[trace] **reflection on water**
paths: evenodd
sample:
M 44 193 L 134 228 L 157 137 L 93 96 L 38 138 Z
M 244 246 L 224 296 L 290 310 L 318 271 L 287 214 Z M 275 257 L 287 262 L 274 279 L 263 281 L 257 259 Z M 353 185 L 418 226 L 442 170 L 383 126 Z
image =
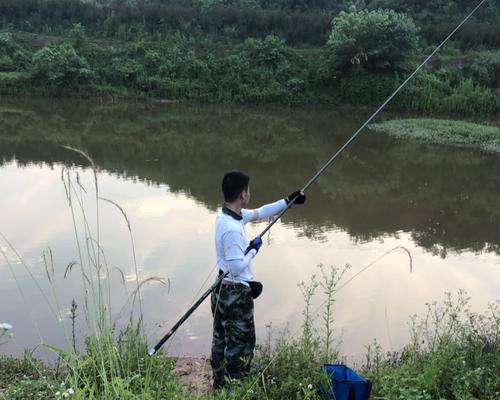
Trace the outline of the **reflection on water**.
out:
M 229 169 L 245 169 L 252 177 L 252 201 L 255 205 L 280 198 L 303 184 L 363 121 L 366 116 L 330 110 L 272 110 L 161 105 L 96 106 L 71 102 L 2 99 L 0 106 L 0 184 L 3 192 L 0 201 L 0 231 L 8 236 L 24 258 L 31 262 L 42 282 L 44 277 L 39 258 L 44 247 L 51 245 L 62 267 L 75 258 L 68 212 L 60 176 L 62 166 L 75 166 L 92 187 L 85 159 L 61 147 L 66 144 L 89 152 L 100 170 L 99 179 L 103 194 L 121 204 L 131 219 L 143 274 L 168 276 L 172 284 L 170 293 L 161 285 L 152 285 L 145 293 L 146 320 L 151 337 L 157 336 L 186 308 L 209 273 L 214 259 L 212 231 L 215 211 L 220 203 L 220 176 Z M 257 275 L 266 283 L 266 294 L 257 303 L 256 319 L 261 333 L 266 322 L 297 325 L 302 301 L 294 284 L 310 278 L 317 264 L 353 265 L 352 274 L 395 245 L 406 245 L 414 256 L 415 270 L 410 276 L 404 254 L 390 254 L 381 265 L 369 270 L 339 293 L 337 325 L 346 330 L 343 348 L 348 353 L 362 352 L 362 346 L 378 334 L 386 339 L 386 348 L 404 342 L 407 316 L 419 310 L 423 302 L 439 298 L 445 290 L 466 289 L 480 304 L 496 298 L 499 285 L 500 224 L 500 157 L 459 149 L 408 143 L 368 131 L 310 190 L 306 207 L 294 207 L 270 233 L 269 245 L 256 262 Z M 5 320 L 25 328 L 7 350 L 17 352 L 36 341 L 28 317 L 16 313 L 22 303 L 16 283 L 0 261 L 0 299 Z M 207 353 L 210 333 L 209 310 L 205 303 L 171 344 L 173 353 Z M 103 207 L 103 239 L 108 257 L 117 266 L 130 265 L 130 254 L 126 254 L 126 228 L 115 209 Z M 28 282 L 22 285 L 40 317 L 48 314 Z M 77 280 L 61 281 L 66 306 L 78 288 Z M 127 296 L 117 283 L 115 300 L 118 305 Z M 53 328 L 43 324 L 43 334 L 58 340 Z M 265 225 L 250 226 L 251 233 L 258 233 Z

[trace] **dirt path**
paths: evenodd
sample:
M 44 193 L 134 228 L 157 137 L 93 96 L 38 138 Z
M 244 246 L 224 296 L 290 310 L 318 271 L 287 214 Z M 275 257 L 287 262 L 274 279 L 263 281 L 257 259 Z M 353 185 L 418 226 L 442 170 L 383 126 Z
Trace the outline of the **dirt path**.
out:
M 179 376 L 180 382 L 186 392 L 194 394 L 207 394 L 211 389 L 211 370 L 209 360 L 202 358 L 195 358 L 188 357 L 177 359 L 176 365 L 174 369 L 174 373 Z

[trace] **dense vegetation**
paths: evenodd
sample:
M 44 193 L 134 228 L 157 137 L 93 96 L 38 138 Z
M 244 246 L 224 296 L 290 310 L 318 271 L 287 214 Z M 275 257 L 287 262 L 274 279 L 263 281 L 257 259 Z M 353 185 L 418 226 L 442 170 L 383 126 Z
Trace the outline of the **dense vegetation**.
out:
M 294 104 L 347 103 L 358 105 L 378 105 L 402 80 L 416 64 L 472 7 L 469 1 L 418 2 L 399 0 L 378 0 L 358 2 L 358 8 L 348 8 L 352 1 L 212 1 L 116 1 L 19 1 L 1 0 L 0 8 L 2 32 L 0 36 L 0 92 L 5 94 L 34 93 L 53 96 L 95 96 L 104 98 L 131 97 L 152 97 L 174 100 L 194 100 L 204 102 L 272 103 Z M 495 23 L 500 8 L 490 1 L 460 33 L 442 56 L 403 92 L 397 103 L 398 108 L 405 110 L 491 116 L 499 111 L 498 89 L 500 85 L 500 33 Z
M 332 16 L 347 10 L 352 4 L 368 10 L 389 9 L 409 14 L 421 27 L 425 39 L 434 42 L 445 32 L 449 32 L 476 4 L 467 0 L 336 0 L 332 1 L 322 0 L 187 0 L 183 1 L 171 0 L 93 0 L 89 1 L 75 0 L 0 0 L 0 13 L 2 26 L 31 32 L 60 35 L 66 33 L 76 22 L 85 26 L 89 35 L 126 40 L 134 38 L 149 36 L 157 40 L 163 39 L 178 31 L 188 35 L 209 36 L 218 40 L 243 40 L 249 37 L 264 37 L 270 34 L 278 35 L 292 45 L 301 44 L 323 45 L 328 37 Z M 496 28 L 496 22 L 500 16 L 500 8 L 496 2 L 491 1 L 486 3 L 469 26 L 460 33 L 460 41 L 467 46 L 487 45 L 493 47 L 500 44 L 500 34 Z

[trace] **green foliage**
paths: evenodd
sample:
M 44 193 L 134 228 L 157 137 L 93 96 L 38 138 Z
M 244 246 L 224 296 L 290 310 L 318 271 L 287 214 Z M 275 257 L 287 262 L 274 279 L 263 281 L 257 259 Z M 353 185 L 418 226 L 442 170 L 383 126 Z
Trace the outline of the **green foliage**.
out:
M 74 48 L 68 44 L 62 44 L 60 45 L 52 45 L 44 47 L 33 55 L 32 66 L 32 72 L 35 82 L 40 80 L 44 81 L 49 88 L 59 91 L 65 91 L 78 90 L 79 86 L 88 83 L 91 77 L 91 71 L 86 59 L 78 55 Z
M 484 52 L 473 53 L 468 57 L 471 58 L 471 62 L 469 66 L 465 68 L 467 74 L 476 82 L 485 87 L 490 87 L 500 88 L 500 51 L 482 51 Z
M 500 103 L 490 89 L 477 85 L 470 79 L 465 79 L 454 89 L 449 97 L 443 99 L 443 108 L 448 112 L 464 115 L 491 115 L 497 112 Z
M 76 49 L 80 49 L 86 46 L 88 40 L 85 33 L 85 28 L 81 23 L 73 24 L 73 28 L 69 31 L 68 36 L 72 42 L 73 47 Z
M 41 377 L 55 378 L 55 369 L 45 366 L 38 360 L 32 357 L 26 352 L 21 359 L 8 356 L 0 356 L 0 388 L 5 388 L 20 381 L 27 379 L 36 380 L 43 378 Z
M 439 78 L 437 75 L 425 72 L 420 72 L 407 86 L 398 96 L 397 101 L 402 107 L 408 110 L 416 110 L 430 113 L 437 112 L 440 110 L 442 99 L 450 95 L 451 89 L 449 83 Z
M 24 72 L 0 72 L 0 92 L 4 94 L 16 94 L 21 93 L 28 90 L 31 86 L 31 74 Z
M 453 79 L 448 72 L 444 71 L 438 71 L 438 74 L 424 73 L 420 73 L 402 92 L 399 96 L 397 101 L 400 106 L 409 110 L 417 110 L 429 113 L 452 113 L 471 116 L 483 115 L 492 115 L 498 112 L 499 108 L 499 100 L 488 87 L 486 88 L 474 83 L 471 79 L 463 79 L 459 75 L 457 84 L 453 85 Z
M 31 58 L 29 52 L 27 51 L 18 44 L 10 33 L 0 33 L 0 72 L 13 72 L 20 68 L 23 69 L 28 68 L 31 62 Z
M 500 311 L 497 306 L 491 304 L 486 314 L 480 315 L 470 311 L 468 299 L 462 291 L 455 301 L 449 293 L 442 306 L 435 303 L 427 304 L 428 312 L 423 318 L 413 317 L 411 324 L 411 342 L 401 353 L 384 355 L 377 345 L 370 347 L 366 369 L 369 376 L 373 379 L 376 395 L 406 400 L 421 399 L 429 400 L 445 398 L 450 400 L 467 399 L 479 399 L 492 400 L 498 398 L 500 391 Z
M 173 360 L 161 356 L 155 357 L 147 357 L 147 345 L 143 338 L 140 326 L 130 324 L 115 340 L 110 331 L 98 338 L 86 338 L 86 353 L 81 355 L 63 354 L 63 358 L 70 367 L 71 372 L 67 378 L 73 387 L 78 388 L 80 395 L 84 398 L 135 399 L 142 393 L 147 394 L 147 399 L 159 399 L 165 396 L 169 391 L 180 392 L 180 388 L 172 374 Z
M 387 70 L 391 71 L 404 69 L 407 62 L 417 48 L 417 28 L 412 19 L 403 14 L 399 14 L 392 10 L 377 10 L 373 11 L 361 10 L 352 7 L 349 12 L 342 12 L 332 20 L 332 30 L 328 41 L 328 45 L 331 52 L 331 61 L 334 68 L 340 71 L 350 70 L 354 66 L 359 66 L 368 70 Z
M 43 95 L 92 96 L 112 100 L 129 97 L 189 100 L 213 103 L 279 103 L 289 105 L 328 103 L 344 103 L 373 106 L 378 105 L 394 90 L 408 72 L 399 70 L 406 63 L 378 63 L 362 49 L 368 61 L 364 64 L 354 65 L 349 62 L 344 72 L 336 71 L 336 59 L 329 48 L 299 49 L 288 46 L 283 38 L 276 35 L 269 35 L 263 38 L 249 38 L 240 45 L 223 46 L 207 38 L 202 40 L 178 32 L 169 36 L 161 42 L 141 40 L 126 42 L 95 40 L 86 36 L 86 26 L 75 24 L 66 38 L 49 38 L 26 34 L 0 34 L 0 74 L 0 92 L 4 94 L 19 94 L 34 93 Z M 391 105 L 395 108 L 432 113 L 445 113 L 493 116 L 498 112 L 499 61 L 497 51 L 478 51 L 465 55 L 455 46 L 436 61 L 427 72 L 420 72 Z M 356 16 L 377 15 L 382 12 L 353 11 Z M 396 14 L 387 11 L 387 22 Z M 346 37 L 347 45 L 353 41 Z
M 55 381 L 46 379 L 39 379 L 33 380 L 29 379 L 25 379 L 10 386 L 8 391 L 5 396 L 5 400 L 14 400 L 43 399 L 54 398 L 54 394 L 58 391 L 59 385 Z
M 423 142 L 432 143 L 444 144 L 462 147 L 469 147 L 481 149 L 489 152 L 500 153 L 500 127 L 480 125 L 468 122 L 436 119 L 399 119 L 385 122 L 373 125 L 373 129 L 385 132 L 397 137 L 416 140 Z
M 369 105 L 380 104 L 396 89 L 397 79 L 391 74 L 379 74 L 356 71 L 342 77 L 340 81 L 340 95 L 344 102 L 356 105 Z
M 216 68 L 214 84 L 214 90 L 219 99 L 223 101 L 227 99 L 231 101 L 251 103 L 260 103 L 279 102 L 291 104 L 300 103 L 303 99 L 306 84 L 306 80 L 301 71 L 304 62 L 293 50 L 285 47 L 284 41 L 275 36 L 268 36 L 264 39 L 249 39 L 234 53 L 224 57 Z
M 187 34 L 196 34 L 200 38 L 208 36 L 219 41 L 242 41 L 249 37 L 264 37 L 270 34 L 275 34 L 286 39 L 287 43 L 296 44 L 323 45 L 329 33 L 331 17 L 353 4 L 371 10 L 382 8 L 406 13 L 422 26 L 422 33 L 428 42 L 434 43 L 446 36 L 472 6 L 470 1 L 441 0 L 437 1 L 393 0 L 221 0 L 185 0 L 181 2 L 172 0 L 124 1 L 105 0 L 85 1 L 81 0 L 39 1 L 30 0 L 18 1 L 0 1 L 0 27 L 53 35 L 65 34 L 76 24 L 82 24 L 89 36 L 133 40 L 146 38 L 160 41 L 177 31 Z M 491 0 L 483 6 L 474 20 L 458 33 L 458 40 L 466 47 L 486 46 L 497 49 L 500 42 L 500 31 L 496 28 L 500 15 L 500 6 Z

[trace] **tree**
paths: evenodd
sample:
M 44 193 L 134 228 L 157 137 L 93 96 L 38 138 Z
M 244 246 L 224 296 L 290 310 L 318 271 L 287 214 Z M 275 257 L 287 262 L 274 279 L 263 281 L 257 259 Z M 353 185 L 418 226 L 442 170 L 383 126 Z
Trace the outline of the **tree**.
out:
M 14 40 L 10 33 L 0 33 L 0 71 L 15 71 L 24 70 L 29 67 L 31 61 L 31 57 L 28 51 L 19 46 Z
M 85 58 L 78 55 L 74 48 L 68 44 L 61 44 L 59 45 L 52 45 L 44 47 L 33 55 L 33 78 L 44 80 L 50 86 L 61 90 L 78 88 L 79 85 L 87 83 L 91 75 L 91 70 Z
M 410 17 L 392 10 L 384 10 L 380 9 L 374 11 L 360 10 L 353 7 L 347 12 L 342 12 L 332 20 L 332 30 L 327 43 L 330 49 L 330 59 L 335 70 L 346 72 L 354 66 L 360 66 L 367 70 L 379 70 L 391 71 L 404 69 L 409 56 L 416 50 L 418 42 L 418 29 Z

